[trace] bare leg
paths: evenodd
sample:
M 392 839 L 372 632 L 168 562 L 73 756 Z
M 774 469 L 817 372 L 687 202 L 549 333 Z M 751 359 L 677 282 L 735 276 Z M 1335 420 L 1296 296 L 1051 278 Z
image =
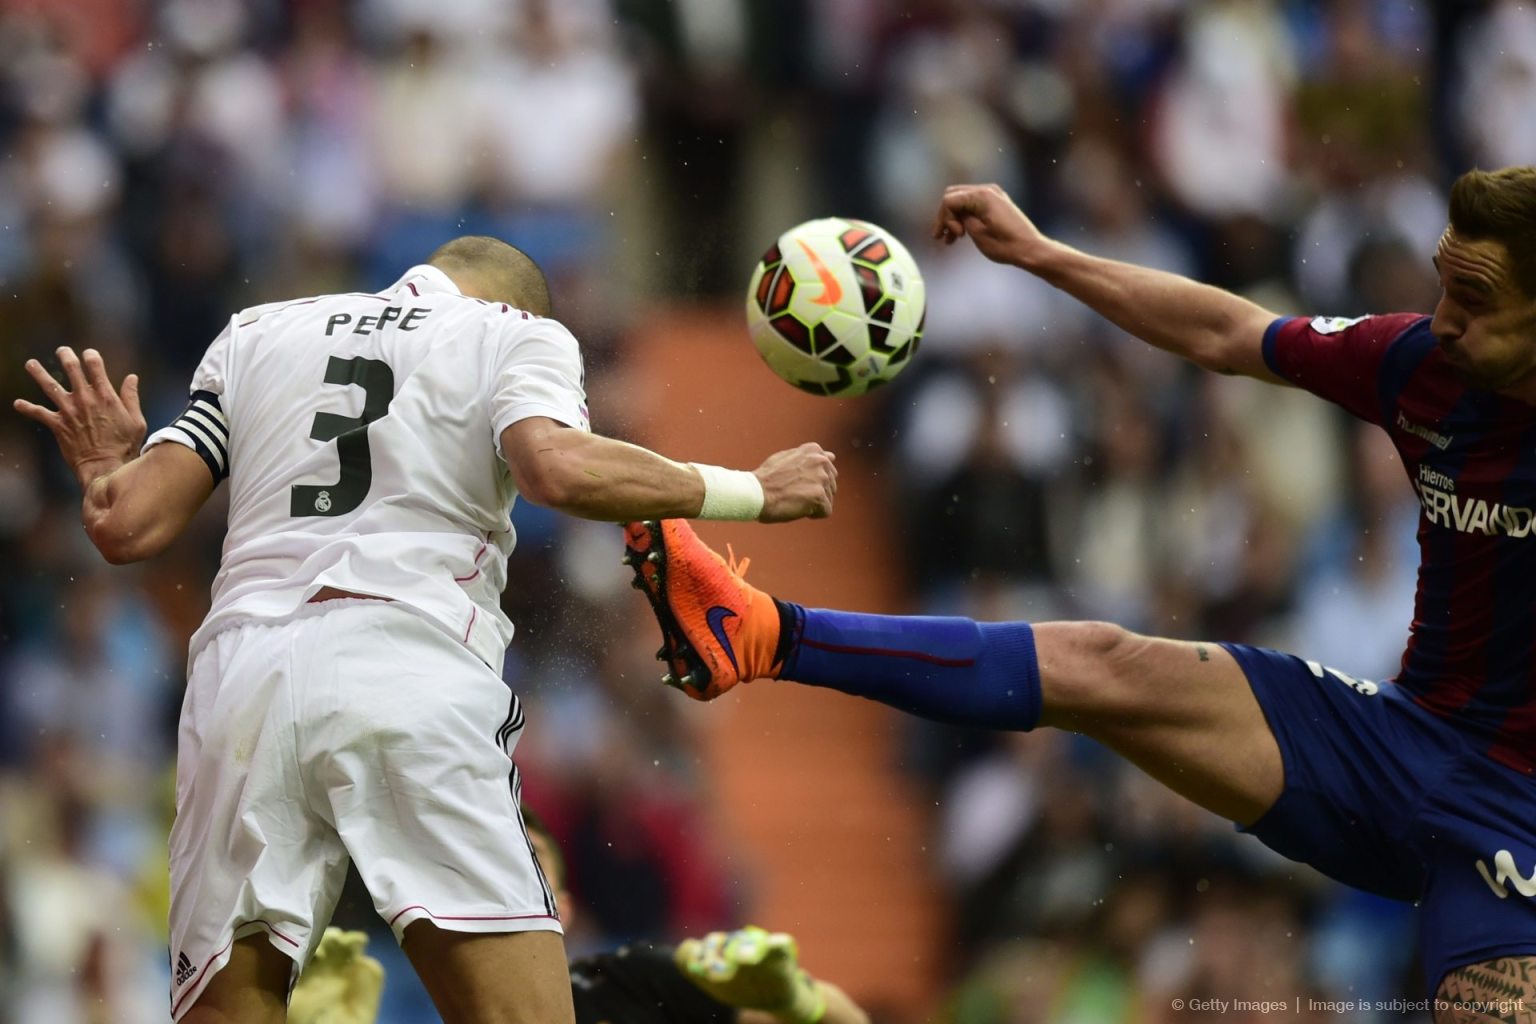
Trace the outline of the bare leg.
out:
M 271 945 L 264 933 L 257 933 L 240 939 L 233 944 L 229 961 L 209 982 L 183 1020 L 183 1024 L 283 1024 L 287 1018 L 286 1005 L 294 961 Z
M 1434 1018 L 1436 1024 L 1532 1024 L 1536 1021 L 1536 957 L 1523 956 L 1498 959 L 1456 969 L 1447 974 L 1437 990 Z
M 630 523 L 626 558 L 656 612 L 673 681 L 696 699 L 711 699 L 742 680 L 769 675 L 849 693 L 937 721 L 982 728 L 1027 730 L 1043 724 L 1079 731 L 1101 740 L 1170 787 L 1215 812 L 1249 825 L 1270 809 L 1285 788 L 1279 747 L 1240 667 L 1221 647 L 1143 638 L 1106 622 L 980 623 L 957 617 L 889 616 L 780 604 L 750 584 L 679 519 L 658 524 Z M 711 618 L 719 609 L 727 612 L 728 627 Z
M 406 928 L 403 947 L 446 1024 L 574 1024 L 574 1012 L 562 937 L 551 930 L 488 934 L 451 932 L 424 921 L 417 921 Z
M 1279 748 L 1242 669 L 1231 655 L 1217 645 L 1143 637 L 1111 624 L 1091 622 L 1054 622 L 1034 626 L 1042 694 L 1041 723 L 1081 733 L 1101 741 L 1180 794 L 1218 814 L 1244 824 L 1252 824 L 1270 808 L 1283 792 L 1284 772 Z

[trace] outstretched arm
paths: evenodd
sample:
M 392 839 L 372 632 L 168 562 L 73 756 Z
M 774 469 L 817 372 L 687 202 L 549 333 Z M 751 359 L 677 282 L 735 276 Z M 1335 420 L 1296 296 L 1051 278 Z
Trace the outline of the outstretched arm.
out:
M 83 488 L 82 519 L 86 532 L 106 560 L 114 564 L 138 561 L 159 553 L 177 537 L 212 492 L 215 481 L 200 456 L 181 445 L 158 445 L 142 456 L 138 454 L 147 428 L 139 405 L 137 376 L 129 374 L 119 392 L 112 387 L 99 352 L 87 348 L 80 359 L 70 347 L 57 350 L 69 387 L 55 380 L 37 360 L 29 360 L 25 367 L 56 409 L 16 399 L 15 410 L 49 428 Z
M 737 473 L 675 462 L 644 448 L 563 425 L 548 417 L 531 417 L 513 423 L 502 432 L 502 449 L 520 493 L 537 503 L 580 517 L 609 522 L 667 518 L 738 518 L 774 522 L 830 515 L 836 491 L 835 455 L 812 443 L 774 454 L 751 474 Z M 761 500 L 752 511 L 753 494 L 733 495 L 733 489 L 761 489 Z
M 1246 375 L 1270 382 L 1283 383 L 1265 364 L 1262 349 L 1264 332 L 1278 315 L 1238 295 L 1171 273 L 1092 256 L 1044 235 L 997 185 L 956 185 L 946 189 L 934 226 L 934 236 L 949 244 L 966 235 L 989 260 L 1016 265 L 1071 295 L 1129 333 L 1216 372 Z

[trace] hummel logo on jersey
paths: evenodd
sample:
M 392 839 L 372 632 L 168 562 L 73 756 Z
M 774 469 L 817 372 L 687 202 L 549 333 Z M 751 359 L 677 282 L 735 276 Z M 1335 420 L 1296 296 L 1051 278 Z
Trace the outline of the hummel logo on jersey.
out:
M 1399 410 L 1396 420 L 1396 425 L 1403 431 L 1425 440 L 1441 451 L 1446 450 L 1452 442 L 1452 437 L 1410 420 Z
M 1536 872 L 1529 878 L 1522 876 L 1516 866 L 1512 853 L 1507 850 L 1499 850 L 1494 857 L 1494 869 L 1492 874 L 1481 858 L 1476 861 L 1476 868 L 1481 876 L 1496 896 L 1502 899 L 1508 898 L 1509 892 L 1506 883 L 1512 884 L 1517 894 L 1527 898 L 1536 897 Z
M 734 669 L 739 673 L 740 669 L 731 643 L 724 630 L 724 623 L 726 619 L 737 616 L 737 613 L 723 606 L 715 605 L 708 609 L 706 613 L 706 620 L 712 634 L 719 643 Z
M 175 977 L 177 986 L 185 985 L 197 972 L 197 968 L 183 951 L 178 955 Z

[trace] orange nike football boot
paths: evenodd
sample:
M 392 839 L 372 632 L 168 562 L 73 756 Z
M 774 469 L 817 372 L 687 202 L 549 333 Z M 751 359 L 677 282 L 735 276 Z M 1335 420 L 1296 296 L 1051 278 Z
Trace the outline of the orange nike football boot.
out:
M 632 522 L 625 526 L 626 548 L 624 562 L 634 570 L 633 586 L 646 594 L 662 632 L 663 646 L 656 657 L 669 665 L 662 681 L 698 700 L 712 700 L 740 682 L 773 676 L 782 666 L 774 663 L 780 635 L 780 616 L 772 597 L 744 581 L 749 559 L 727 561 L 701 541 L 686 520 Z

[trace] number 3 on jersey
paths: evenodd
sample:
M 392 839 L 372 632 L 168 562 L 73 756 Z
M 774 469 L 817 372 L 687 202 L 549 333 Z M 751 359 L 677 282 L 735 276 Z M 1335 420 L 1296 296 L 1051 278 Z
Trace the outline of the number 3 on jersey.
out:
M 364 392 L 364 405 L 360 416 L 350 417 L 324 412 L 316 412 L 309 437 L 320 442 L 336 441 L 340 467 L 340 480 L 332 485 L 296 485 L 291 488 L 290 514 L 295 517 L 344 515 L 356 509 L 366 497 L 371 485 L 372 468 L 367 426 L 385 415 L 395 392 L 393 370 L 383 361 L 361 357 L 343 358 L 332 356 L 328 363 L 324 383 L 342 386 L 360 386 Z

